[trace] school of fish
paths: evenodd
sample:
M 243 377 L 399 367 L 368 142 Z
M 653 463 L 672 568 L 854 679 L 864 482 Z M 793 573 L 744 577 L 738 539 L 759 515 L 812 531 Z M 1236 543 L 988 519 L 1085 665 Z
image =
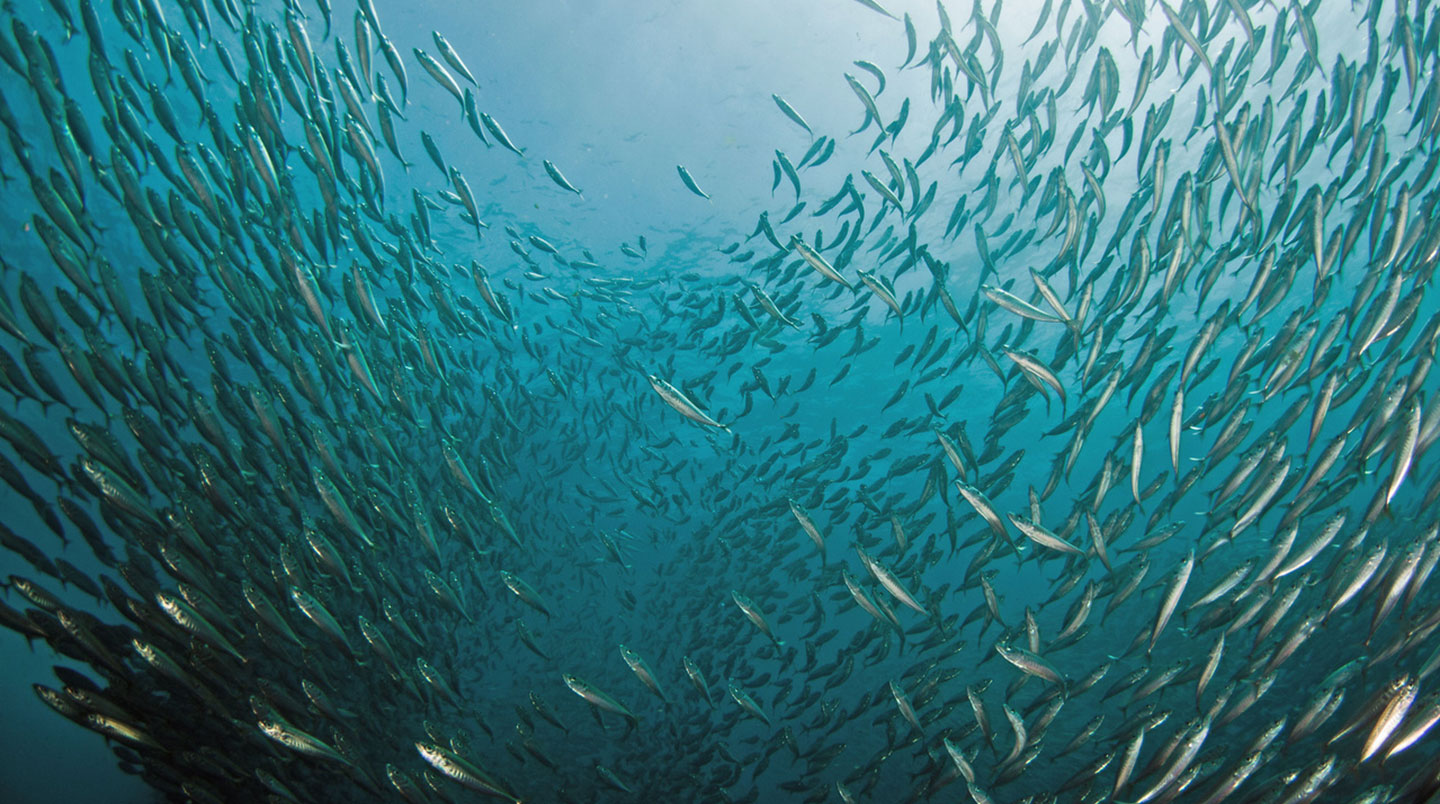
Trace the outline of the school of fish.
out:
M 105 737 L 120 766 L 172 802 L 552 801 L 840 802 L 1425 802 L 1440 792 L 1440 467 L 1430 450 L 1440 435 L 1440 305 L 1427 289 L 1440 259 L 1440 2 L 1272 0 L 944 0 L 923 20 L 859 0 L 894 37 L 891 62 L 854 61 L 854 109 L 816 111 L 801 97 L 753 98 L 755 116 L 780 114 L 798 149 L 774 151 L 772 203 L 689 265 L 664 257 L 676 232 L 594 243 L 490 201 L 481 156 L 525 165 L 534 189 L 594 205 L 583 165 L 556 165 L 486 110 L 484 63 L 460 42 L 390 40 L 375 1 L 30 0 L 0 11 L 0 173 L 8 199 L 0 269 L 0 471 L 5 482 L 0 539 L 21 571 L 7 576 L 0 623 L 58 662 L 33 691 L 57 714 Z M 452 97 L 474 138 L 464 150 L 434 137 L 414 98 Z M 698 217 L 720 192 L 696 158 L 674 171 Z M 928 75 L 929 96 L 897 97 L 900 76 Z M 857 119 L 833 134 L 809 120 Z

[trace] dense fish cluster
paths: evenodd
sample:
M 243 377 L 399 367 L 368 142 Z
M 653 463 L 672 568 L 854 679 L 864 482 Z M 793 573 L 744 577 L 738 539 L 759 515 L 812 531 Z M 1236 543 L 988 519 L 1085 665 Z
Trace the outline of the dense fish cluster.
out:
M 774 152 L 774 206 L 688 265 L 663 256 L 671 232 L 596 243 L 486 200 L 489 178 L 472 151 L 526 165 L 535 192 L 583 195 L 583 173 L 515 140 L 486 107 L 477 58 L 446 40 L 391 41 L 374 0 L 332 9 L 330 0 L 54 0 L 6 4 L 0 34 L 6 224 L 0 306 L 5 548 L 29 569 L 8 576 L 0 623 L 59 658 L 34 692 L 58 714 L 107 738 L 120 765 L 172 801 L 1206 802 L 1422 802 L 1440 790 L 1439 462 L 1440 384 L 1433 374 L 1440 313 L 1428 289 L 1439 258 L 1440 3 L 1077 0 L 940 2 L 929 24 L 860 0 L 895 37 L 891 62 L 854 61 L 855 129 L 824 133 L 801 96 L 757 100 L 754 114 L 782 114 L 804 153 Z M 442 151 L 415 96 L 459 106 L 471 148 Z M 676 180 L 706 208 L 708 177 L 692 161 Z M 928 75 L 929 95 L 894 88 Z

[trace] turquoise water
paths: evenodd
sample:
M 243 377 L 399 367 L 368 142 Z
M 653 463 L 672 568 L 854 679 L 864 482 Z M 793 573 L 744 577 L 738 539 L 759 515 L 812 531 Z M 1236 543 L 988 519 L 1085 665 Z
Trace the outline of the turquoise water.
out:
M 8 801 L 474 800 L 488 795 L 535 801 L 1168 801 L 1266 800 L 1419 801 L 1435 789 L 1435 499 L 1435 309 L 1436 10 L 1427 4 L 1258 3 L 1122 4 L 865 4 L 842 0 L 766 4 L 343 4 L 295 6 L 129 2 L 83 7 L 60 0 L 6 7 L 4 189 L 5 399 L 3 522 L 14 535 L 0 559 L 14 621 L 5 637 L 0 783 Z M 50 668 L 82 670 L 104 699 L 98 704 Z

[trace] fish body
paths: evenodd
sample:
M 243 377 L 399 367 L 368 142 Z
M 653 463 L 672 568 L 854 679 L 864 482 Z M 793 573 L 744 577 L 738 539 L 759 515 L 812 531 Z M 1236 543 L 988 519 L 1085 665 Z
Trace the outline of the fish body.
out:
M 727 684 L 727 691 L 731 697 L 745 712 L 762 721 L 768 726 L 772 725 L 770 718 L 753 699 L 749 694 L 732 681 Z
M 547 620 L 552 616 L 548 606 L 535 589 L 518 576 L 505 570 L 501 570 L 501 576 L 504 583 L 521 601 L 546 616 Z
M 338 622 L 322 603 L 308 593 L 298 588 L 291 588 L 291 598 L 304 615 L 309 619 L 324 633 L 345 648 L 347 655 L 354 655 L 350 643 L 343 629 Z
M 181 627 L 197 636 L 203 641 L 223 650 L 242 662 L 246 662 L 246 657 L 211 623 L 179 596 L 165 592 L 157 592 L 156 601 L 164 612 Z
M 524 149 L 515 145 L 505 131 L 496 120 L 488 114 L 483 112 L 478 115 L 484 127 L 496 141 L 509 150 L 520 156 L 524 156 Z
M 703 425 L 729 431 L 729 427 L 718 422 L 713 419 L 685 394 L 666 381 L 650 373 L 646 378 L 656 393 L 670 406 L 686 418 Z
M 776 649 L 782 647 L 785 643 L 776 637 L 767 618 L 762 610 L 750 599 L 736 590 L 731 590 L 731 599 L 749 621 L 775 644 Z
M 517 804 L 521 804 L 522 799 L 509 792 L 491 775 L 457 754 L 432 743 L 417 742 L 415 746 L 421 757 L 429 764 L 445 776 L 472 790 L 491 796 L 509 800 Z
M 687 656 L 682 658 L 682 663 L 687 676 L 695 688 L 707 702 L 710 706 L 714 706 L 708 685 L 702 673 L 696 664 Z
M 583 198 L 583 194 L 581 190 L 575 187 L 560 171 L 553 163 L 548 160 L 543 160 L 543 166 L 547 173 L 554 183 L 563 189 Z
M 800 253 L 803 260 L 811 267 L 827 279 L 840 284 L 847 289 L 853 289 L 850 283 L 818 252 L 812 248 L 797 235 L 791 242 L 791 246 Z
M 569 689 L 597 709 L 619 715 L 627 721 L 632 728 L 638 725 L 638 718 L 631 710 L 616 699 L 598 688 L 570 674 L 563 674 L 563 680 Z
M 621 644 L 620 649 L 624 661 L 642 682 L 648 688 L 668 704 L 669 700 L 662 688 L 654 672 L 640 655 L 631 649 Z
M 330 745 L 319 739 L 284 722 L 265 720 L 258 724 L 260 730 L 265 736 L 278 743 L 299 753 L 349 766 L 350 762 Z
M 797 125 L 804 129 L 809 134 L 813 137 L 814 133 L 812 128 L 796 110 L 783 98 L 777 94 L 772 94 L 772 98 L 784 115 Z
M 820 551 L 822 562 L 824 564 L 826 548 L 824 537 L 808 512 L 802 505 L 792 499 L 788 501 L 789 508 L 801 527 Z
M 923 616 L 930 617 L 929 613 L 905 587 L 898 577 L 894 573 L 871 557 L 868 553 L 857 547 L 862 561 L 866 568 L 881 586 L 899 602 Z
M 677 165 L 677 171 L 685 187 L 693 193 L 709 201 L 710 195 L 701 190 L 693 177 L 686 167 Z

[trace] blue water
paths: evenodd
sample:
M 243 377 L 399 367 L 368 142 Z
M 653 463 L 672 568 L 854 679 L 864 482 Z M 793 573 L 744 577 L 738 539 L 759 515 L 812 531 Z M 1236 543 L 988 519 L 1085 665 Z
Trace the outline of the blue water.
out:
M 933 182 L 934 201 L 915 219 L 916 241 L 946 267 L 944 285 L 967 322 L 964 330 L 937 303 L 925 261 L 899 250 L 912 219 L 885 206 L 861 174 L 890 175 L 846 75 L 878 88 L 862 60 L 884 71 L 876 102 L 887 125 L 908 101 L 908 119 L 880 148 L 902 166 L 924 152 L 944 106 L 933 103 L 929 67 L 905 70 L 905 26 L 850 0 L 721 4 L 376 4 L 410 81 L 403 119 L 395 121 L 408 170 L 384 147 L 374 103 L 366 105 L 384 178 L 384 212 L 395 214 L 417 252 L 407 260 L 363 258 L 348 225 L 337 252 L 300 233 L 308 269 L 319 280 L 328 342 L 287 273 L 274 276 L 260 256 L 290 239 L 258 228 L 275 211 L 262 182 L 244 256 L 223 276 L 177 225 L 198 308 L 165 312 L 173 411 L 162 415 L 132 390 L 130 403 L 159 422 L 175 465 L 144 469 L 154 510 L 187 516 L 206 545 L 172 572 L 136 526 L 105 528 L 111 548 L 150 553 L 160 588 L 200 587 L 205 610 L 250 661 L 181 637 L 146 593 L 130 591 L 161 625 L 141 628 L 202 676 L 226 702 L 224 717 L 197 706 L 196 697 L 123 655 L 136 689 L 120 694 L 173 754 L 202 747 L 283 777 L 305 800 L 362 800 L 357 773 L 393 797 L 385 765 L 417 778 L 428 771 L 413 744 L 455 738 L 447 747 L 495 774 L 524 801 L 841 801 L 837 782 L 864 801 L 967 800 L 942 740 L 950 737 L 978 772 L 977 787 L 999 802 L 1052 791 L 1110 750 L 1118 759 L 1095 777 L 1107 794 L 1134 728 L 1116 731 L 1147 702 L 1172 714 L 1147 735 L 1135 775 L 1119 799 L 1134 801 L 1168 764 L 1153 758 L 1219 698 L 1265 690 L 1250 710 L 1212 726 L 1196 764 L 1205 775 L 1176 800 L 1203 800 L 1243 757 L 1242 748 L 1279 716 L 1293 724 L 1321 690 L 1322 679 L 1352 659 L 1375 656 L 1316 734 L 1282 752 L 1284 736 L 1242 793 L 1271 790 L 1337 756 L 1344 773 L 1324 777 L 1342 799 L 1435 773 L 1424 742 L 1379 769 L 1355 765 L 1364 736 L 1325 745 L 1388 682 L 1430 668 L 1437 643 L 1406 631 L 1437 610 L 1433 582 L 1388 616 L 1370 638 L 1372 616 L 1399 560 L 1410 549 L 1440 550 L 1421 502 L 1438 480 L 1424 440 L 1405 484 L 1347 556 L 1344 547 L 1390 477 L 1407 406 L 1379 431 L 1383 451 L 1356 457 L 1374 414 L 1371 388 L 1387 391 L 1421 369 L 1436 300 L 1425 295 L 1424 248 L 1403 252 L 1414 325 L 1369 346 L 1347 380 L 1362 383 L 1306 447 L 1323 373 L 1267 398 L 1262 390 L 1278 357 L 1234 374 L 1249 404 L 1249 434 L 1166 508 L 1173 489 L 1167 423 L 1179 364 L 1207 319 L 1248 294 L 1259 254 L 1237 257 L 1202 300 L 1198 285 L 1219 246 L 1242 251 L 1239 203 L 1195 96 L 1210 83 L 1155 5 L 1132 43 L 1130 26 L 1112 12 L 1077 57 L 1076 78 L 1066 83 L 1067 42 L 1084 4 L 1067 7 L 1058 52 L 1038 77 L 1024 68 L 1058 37 L 1055 14 L 1027 44 L 1038 10 L 1028 3 L 983 4 L 1003 47 L 1000 63 L 967 7 L 947 5 L 961 50 L 974 50 L 1000 104 L 987 124 L 982 96 L 951 74 L 963 108 L 962 133 L 916 169 L 922 192 Z M 1195 418 L 1232 388 L 1231 367 L 1252 341 L 1265 349 L 1290 317 L 1319 331 L 1345 313 L 1353 317 L 1337 343 L 1347 351 L 1387 280 L 1357 303 L 1356 289 L 1383 250 L 1403 184 L 1411 228 L 1430 242 L 1433 186 L 1409 187 L 1436 145 L 1424 126 L 1410 126 L 1436 68 L 1425 46 L 1438 11 L 1412 9 L 1419 52 L 1413 97 L 1393 10 L 1382 9 L 1375 44 L 1395 93 L 1384 118 L 1386 213 L 1373 218 L 1317 296 L 1308 222 L 1275 240 L 1291 290 L 1263 316 L 1227 322 L 1199 364 L 1219 363 L 1186 387 L 1177 475 L 1200 465 L 1224 423 Z M 7 802 L 153 801 L 158 794 L 118 768 L 103 739 L 57 717 L 27 686 L 81 663 L 7 632 L 0 687 L 0 791 Z M 1333 64 L 1363 60 L 1370 45 L 1358 9 L 1335 3 L 1315 10 L 1319 69 L 1285 92 L 1306 50 L 1293 28 L 1287 58 L 1266 84 L 1277 11 L 1248 5 L 1255 25 L 1267 27 L 1228 124 L 1272 107 L 1255 200 L 1266 225 L 1285 188 L 1283 127 L 1300 91 L 1302 135 L 1323 91 L 1333 107 Z M 1270 595 L 1259 623 L 1297 588 L 1264 640 L 1255 624 L 1230 635 L 1215 679 L 1197 707 L 1197 675 L 1219 632 L 1187 606 L 1246 561 L 1261 567 L 1285 538 L 1280 522 L 1318 454 L 1342 429 L 1356 428 L 1323 487 L 1339 490 L 1300 520 L 1296 552 L 1331 514 L 1349 514 L 1339 536 L 1307 568 L 1273 584 L 1258 584 L 1223 622 Z M 966 469 L 1003 518 L 1033 518 L 1092 554 L 1085 518 L 1109 455 L 1111 490 L 1094 510 L 1097 521 L 1135 509 L 1129 529 L 1110 537 L 1114 570 L 1028 542 L 1014 524 L 996 541 L 952 483 L 961 477 L 934 436 L 964 434 L 981 465 Z M 1007 665 L 995 644 L 1049 646 L 1090 584 L 1098 584 L 1088 632 L 1073 645 L 1039 651 L 1072 685 L 1110 661 L 1095 689 L 1077 693 L 1055 714 L 1038 755 L 1015 779 L 1000 772 L 1015 739 L 1004 705 L 1022 714 L 1033 738 L 1049 684 Z M 1122 209 L 1157 174 L 1136 164 L 1145 111 L 1172 95 L 1171 145 L 1147 248 L 1156 255 L 1138 305 L 1097 312 L 1113 282 L 1123 283 L 1135 250 L 1133 228 L 1101 268 Z M 8 409 L 69 466 L 82 456 L 65 417 L 107 427 L 133 457 L 155 449 L 124 425 L 121 402 L 104 395 L 97 406 L 47 344 L 41 356 L 72 406 L 16 398 Z M 75 340 L 80 329 L 54 303 L 57 289 L 78 293 L 43 248 L 30 217 L 40 211 L 14 153 L 0 153 L 9 176 L 0 280 L 23 325 L 19 275 L 32 277 Z M 142 320 L 156 319 L 141 273 L 157 270 L 126 212 L 83 164 L 91 279 L 96 255 L 115 269 Z M 443 32 L 478 80 L 480 108 L 502 125 L 524 156 L 482 142 L 410 52 Z M 1072 469 L 1057 476 L 1074 431 L 1046 434 L 1100 395 L 1108 373 L 1083 374 L 1100 315 L 1122 373 L 1144 356 L 1148 335 L 1164 333 L 1153 368 L 1096 416 Z M 38 30 L 54 49 L 67 92 L 111 160 L 87 65 L 87 34 L 67 35 L 48 3 L 17 3 L 0 15 Z M 1262 434 L 1297 403 L 1303 410 L 1236 498 L 1251 501 L 1287 457 L 1288 478 L 1257 523 L 1228 537 L 1235 515 L 1208 517 L 1215 495 Z M 302 757 L 264 738 L 249 697 L 271 685 L 302 701 L 301 680 L 314 682 L 346 713 L 273 703 L 293 725 L 340 749 L 361 771 Z M 1131 105 L 1142 53 L 1165 50 L 1170 58 L 1133 113 L 1133 131 L 1109 132 L 1107 172 L 1089 133 L 1101 124 L 1081 100 L 1102 47 L 1118 68 L 1113 115 Z M 1029 269 L 1049 273 L 1070 314 L 1079 314 L 1082 281 L 1097 276 L 1078 356 L 1061 360 L 1071 336 L 1061 323 L 1026 323 L 984 294 L 993 285 L 1047 310 Z M 1182 178 L 1209 171 L 1189 218 L 1186 253 L 1199 254 L 1169 303 L 1152 317 L 1171 251 L 1157 240 Z M 1358 600 L 1321 622 L 1271 678 L 1264 664 L 1354 573 L 1347 561 L 1388 539 L 1387 561 Z M 120 577 L 88 553 L 68 521 L 65 547 L 19 493 L 0 487 L 4 524 L 92 576 Z M 66 171 L 33 90 L 7 66 L 0 85 L 41 175 Z M 322 202 L 299 114 L 275 94 L 286 142 L 289 203 L 308 227 Z M 236 85 L 176 3 L 161 7 L 208 75 L 205 96 L 234 138 Z M 1350 146 L 1331 147 L 1352 125 L 1347 113 L 1292 179 L 1295 204 L 1340 177 Z M 1039 381 L 1011 427 L 996 412 L 1027 381 L 1001 347 L 1021 348 L 1056 366 L 1066 401 Z M 772 163 L 779 151 L 796 164 L 815 140 L 778 110 L 772 94 L 786 98 L 817 134 L 836 138 L 833 157 L 802 170 L 799 194 Z M 857 289 L 848 292 L 753 233 L 763 211 L 783 245 L 795 234 L 822 251 Z M 65 605 L 132 627 L 109 606 L 0 551 L 0 576 L 25 575 L 60 594 Z M 165 83 L 153 43 L 135 41 L 98 6 L 111 63 L 134 84 L 120 53 L 133 49 L 147 80 Z M 317 6 L 304 7 L 314 52 L 335 72 L 335 36 L 354 52 L 354 6 L 338 2 L 329 40 Z M 1189 663 L 1177 682 L 1142 703 L 1106 691 L 1137 668 Z M 442 194 L 455 188 L 425 153 L 422 130 L 465 178 L 487 229 L 481 235 Z M 242 358 L 249 342 L 279 337 L 321 378 L 320 405 L 303 398 L 289 368 L 263 349 Z M 1065 203 L 1044 202 L 1051 176 L 1064 176 L 1081 216 L 1075 268 L 1049 269 L 1067 232 Z M 297 609 L 288 588 L 302 589 L 327 604 L 357 652 L 353 660 Z M 57 483 L 5 452 L 45 500 L 79 498 L 98 521 L 99 495 L 83 482 Z M 140 367 L 157 358 L 130 338 L 108 303 L 80 305 L 99 317 L 101 338 Z M 307 649 L 258 626 L 239 581 L 264 589 Z M 1324 220 L 1323 238 L 1369 212 L 1351 195 L 1369 167 L 1361 158 Z M 164 92 L 187 136 L 216 149 L 178 72 Z M 727 430 L 690 423 L 645 382 L 650 373 L 679 387 Z M 352 264 L 359 262 L 387 320 L 383 333 L 344 295 Z M 597 720 L 561 674 L 575 675 L 618 699 L 639 722 L 610 713 Z M 1174 617 L 1150 649 L 1152 628 L 1173 572 L 1198 556 Z M 342 488 L 373 548 L 320 501 L 317 466 Z M 451 444 L 514 531 L 515 539 L 446 466 L 441 444 Z M 919 31 L 916 63 L 941 25 L 934 5 L 883 4 Z M 399 649 L 408 681 L 395 681 L 356 625 L 363 615 Z M 1148 394 L 1162 403 L 1144 426 L 1138 489 L 1159 484 L 1137 507 L 1130 481 L 1134 429 Z M 856 545 L 891 570 L 927 615 L 909 609 L 868 573 Z M 444 561 L 437 565 L 413 528 L 406 485 L 419 492 Z M 318 527 L 349 564 L 347 582 L 304 545 L 304 527 Z M 252 406 L 249 389 L 263 385 L 281 416 L 283 448 L 270 440 Z M 356 339 L 386 400 L 376 404 L 337 341 Z M 155 167 L 141 181 L 168 209 L 196 210 Z M 892 628 L 863 611 L 844 585 L 842 567 L 901 627 Z M 1218 60 L 1246 40 L 1233 15 L 1204 48 Z M 471 275 L 473 260 L 513 312 L 509 322 L 485 305 Z M 857 269 L 884 277 L 905 311 L 903 321 L 860 281 Z M 865 209 L 814 214 L 850 177 Z M 253 774 L 221 784 L 195 775 L 218 796 L 260 796 Z M 217 504 L 197 476 L 194 450 L 203 450 L 223 478 Z M 653 694 L 621 658 L 622 644 L 646 661 L 668 700 Z M 1056 96 L 1052 131 L 1045 102 L 1014 118 L 1022 86 Z M 1136 591 L 1112 612 L 1114 580 L 1149 562 Z M 442 670 L 459 700 L 425 688 L 416 657 Z M 214 32 L 239 70 L 246 51 L 211 7 Z M 437 203 L 427 242 L 414 232 L 416 193 Z M 547 613 L 527 605 L 501 581 L 512 571 L 538 592 Z M 400 604 L 424 647 L 384 620 L 382 599 Z M 1094 742 L 1064 757 L 1058 753 L 1097 714 L 1106 715 Z M 213 443 L 192 411 L 198 397 L 219 422 L 228 448 Z M 802 503 L 825 538 L 824 558 L 789 510 Z M 967 687 L 984 704 L 995 750 L 974 730 Z M 427 590 L 423 571 L 438 569 L 459 598 L 457 607 Z M 780 650 L 736 606 L 737 591 L 761 609 Z M 906 691 L 925 725 L 918 734 L 892 699 L 893 682 Z M 285 41 L 284 5 L 262 2 L 253 9 Z M 750 287 L 761 287 L 797 326 L 776 326 Z M 769 723 L 749 715 L 726 692 L 728 680 L 758 703 Z M 1420 379 L 1405 398 L 1428 411 L 1436 380 Z M 248 270 L 256 292 L 243 302 L 223 284 Z M 373 243 L 399 241 L 384 225 L 357 212 Z M 687 680 L 682 659 L 695 661 L 713 709 Z M 847 261 L 836 238 L 863 225 L 863 239 Z M 584 194 L 566 193 L 545 174 L 548 159 Z M 285 578 L 280 543 L 299 556 L 300 580 Z M 141 122 L 168 157 L 176 143 L 158 124 Z M 996 272 L 986 273 L 974 229 L 983 228 Z M 1132 547 L 1169 525 L 1175 535 L 1143 552 Z M 961 165 L 967 135 L 984 127 L 980 150 Z M 947 237 L 946 222 L 963 198 L 965 222 Z M 695 195 L 679 180 L 683 165 L 710 199 Z M 458 800 L 476 799 L 450 780 L 436 783 Z M 340 158 L 352 181 L 363 169 L 351 152 Z M 399 91 L 378 51 L 371 68 Z M 333 465 L 313 441 L 317 430 L 333 445 Z M 611 769 L 631 793 L 608 784 L 596 766 Z M 1003 626 L 990 622 L 981 573 Z M 1104 216 L 1081 163 L 1104 190 Z M 24 345 L 6 333 L 3 345 L 19 361 Z M 548 659 L 517 638 L 520 622 Z M 844 743 L 829 765 L 809 758 Z M 5 598 L 22 611 L 29 604 L 12 589 Z

